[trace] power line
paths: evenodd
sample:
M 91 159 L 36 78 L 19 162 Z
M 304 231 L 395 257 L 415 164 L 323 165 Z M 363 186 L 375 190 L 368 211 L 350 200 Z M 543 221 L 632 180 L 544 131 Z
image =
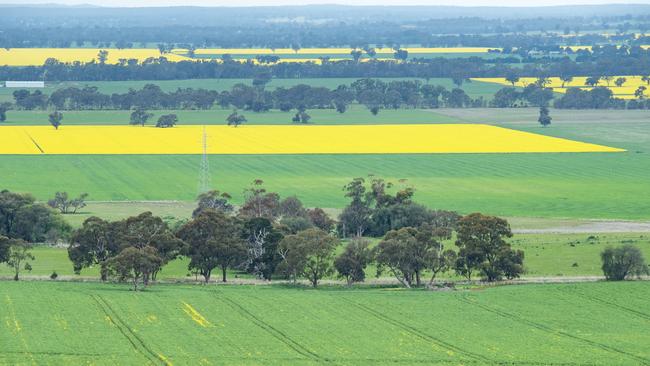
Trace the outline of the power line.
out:
M 203 126 L 203 130 L 202 147 L 203 149 L 202 154 L 202 158 L 200 166 L 199 178 L 198 193 L 201 194 L 206 192 L 211 189 L 211 178 L 209 169 L 208 150 L 208 137 L 207 133 L 206 126 Z

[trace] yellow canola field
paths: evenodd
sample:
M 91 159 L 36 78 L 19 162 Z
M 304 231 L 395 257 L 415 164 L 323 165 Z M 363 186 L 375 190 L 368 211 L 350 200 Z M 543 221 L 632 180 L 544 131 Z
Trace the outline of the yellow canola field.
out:
M 608 85 L 606 81 L 601 79 L 597 86 L 603 86 L 611 89 L 615 97 L 623 99 L 636 99 L 634 93 L 640 85 L 649 88 L 643 95 L 650 96 L 650 85 L 643 81 L 641 76 L 614 76 Z M 588 90 L 593 88 L 585 84 L 587 77 L 574 77 L 572 81 L 564 84 L 562 88 L 562 80 L 558 77 L 551 77 L 549 79 L 550 83 L 546 86 L 553 89 L 554 92 L 565 93 L 568 88 L 579 88 Z M 512 86 L 512 84 L 503 78 L 472 78 L 472 80 L 483 82 L 495 83 L 503 85 Z M 516 82 L 514 86 L 524 87 L 537 81 L 537 78 L 531 77 L 525 77 Z M 615 86 L 615 80 L 620 77 L 626 78 L 626 82 L 620 87 Z
M 175 49 L 170 53 L 162 54 L 156 49 L 111 49 L 89 48 L 13 48 L 8 50 L 0 48 L 0 66 L 42 66 L 49 57 L 65 63 L 98 61 L 97 57 L 100 50 L 108 51 L 107 64 L 117 64 L 122 59 L 137 59 L 140 63 L 149 58 L 165 57 L 172 62 L 195 60 L 203 60 L 200 55 L 222 55 L 226 54 L 239 55 L 312 55 L 312 58 L 299 59 L 281 58 L 281 62 L 307 62 L 322 63 L 318 56 L 349 54 L 353 48 L 311 48 L 301 49 L 296 52 L 292 49 L 256 49 L 252 48 L 234 49 L 198 49 L 194 52 L 198 55 L 194 59 L 186 56 L 187 50 L 183 49 Z M 490 48 L 470 47 L 459 47 L 457 48 L 405 48 L 410 54 L 443 53 L 487 53 Z M 378 55 L 392 55 L 395 51 L 390 48 L 376 49 Z M 339 58 L 330 61 L 344 60 Z M 238 61 L 246 61 L 246 59 L 238 59 Z
M 223 55 L 225 54 L 236 55 L 325 55 L 347 54 L 356 49 L 350 48 L 308 48 L 300 49 L 296 51 L 290 48 L 267 49 L 261 48 L 233 48 L 227 49 L 212 48 L 208 49 L 195 49 L 195 55 Z M 405 47 L 404 49 L 413 54 L 442 53 L 486 53 L 491 49 L 499 49 L 501 48 L 470 47 L 447 47 L 435 48 L 413 47 Z M 392 54 L 396 51 L 391 48 L 375 48 L 377 54 Z M 176 49 L 171 52 L 178 54 L 184 54 L 188 51 L 184 49 Z
M 205 126 L 208 137 L 208 154 L 360 154 L 433 153 L 528 153 L 551 152 L 615 152 L 624 150 L 486 125 L 472 124 L 441 124 L 437 125 L 369 125 L 347 126 L 242 126 L 238 127 L 218 126 Z M 58 131 L 49 126 L 9 126 L 0 128 L 0 154 L 202 154 L 203 126 L 180 126 L 166 129 L 151 127 L 121 126 L 62 126 Z
M 54 58 L 61 62 L 67 63 L 80 62 L 84 63 L 93 61 L 97 61 L 98 52 L 103 49 L 81 48 L 12 48 L 8 50 L 4 49 L 0 49 L 0 66 L 38 66 L 43 65 L 48 58 Z M 169 53 L 163 55 L 156 49 L 105 49 L 108 53 L 107 63 L 112 64 L 118 64 L 120 59 L 137 59 L 141 62 L 151 57 L 157 58 L 162 56 L 174 62 L 192 59 L 177 54 Z

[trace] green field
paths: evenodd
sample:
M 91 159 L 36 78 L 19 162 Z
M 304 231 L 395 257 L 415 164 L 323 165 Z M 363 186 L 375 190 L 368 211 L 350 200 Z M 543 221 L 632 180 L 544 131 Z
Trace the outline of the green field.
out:
M 607 246 L 618 246 L 624 244 L 631 244 L 640 247 L 646 258 L 650 258 L 650 234 L 646 233 L 554 234 L 548 234 L 516 234 L 510 241 L 514 248 L 524 250 L 526 270 L 524 277 L 565 277 L 602 276 L 600 254 Z M 25 272 L 21 275 L 30 278 L 46 278 L 54 272 L 66 279 L 99 279 L 98 267 L 84 269 L 79 277 L 73 273 L 73 267 L 67 256 L 67 249 L 59 247 L 38 246 L 33 249 L 33 253 L 36 258 L 31 264 L 34 269 L 30 272 Z M 188 260 L 183 258 L 174 261 L 165 266 L 159 276 L 160 280 L 168 281 L 183 280 L 192 280 L 196 278 L 188 276 L 187 264 Z M 385 273 L 381 278 L 377 280 L 375 266 L 367 268 L 367 282 L 395 282 L 389 273 Z M 13 274 L 10 268 L 4 265 L 0 265 L 0 278 L 10 279 Z M 231 271 L 230 276 L 231 281 L 236 277 L 251 279 L 250 275 L 241 272 Z M 449 241 L 444 244 L 448 248 L 455 248 L 453 241 Z M 456 280 L 462 279 L 450 273 L 446 277 Z M 145 205 L 141 210 L 147 210 Z M 330 280 L 337 280 L 333 276 Z M 425 278 L 430 276 L 425 273 Z
M 124 286 L 84 283 L 0 282 L 1 303 L 0 365 L 62 364 L 125 365 L 159 364 L 164 365 L 310 365 L 325 364 L 348 365 L 568 365 L 637 365 L 650 363 L 648 297 L 650 293 L 650 282 L 511 286 L 450 292 L 396 291 L 388 288 L 311 290 L 273 286 L 205 286 L 157 285 L 142 293 L 133 293 Z

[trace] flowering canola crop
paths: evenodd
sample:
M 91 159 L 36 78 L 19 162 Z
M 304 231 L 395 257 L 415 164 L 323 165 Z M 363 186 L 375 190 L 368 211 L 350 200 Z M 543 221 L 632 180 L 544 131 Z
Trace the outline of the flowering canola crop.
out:
M 0 51 L 0 66 L 39 66 L 44 64 L 47 59 L 52 58 L 56 59 L 61 62 L 67 63 L 80 62 L 85 63 L 93 61 L 98 61 L 98 54 L 101 49 L 95 48 L 12 48 L 8 50 L 2 48 Z M 120 59 L 137 59 L 140 63 L 149 58 L 154 58 L 165 57 L 169 61 L 178 62 L 176 61 L 190 60 L 189 58 L 173 53 L 160 54 L 159 50 L 155 49 L 105 49 L 108 53 L 106 63 L 111 64 L 116 64 L 120 62 Z
M 107 64 L 116 64 L 123 60 L 137 59 L 140 63 L 149 58 L 165 57 L 170 62 L 212 60 L 204 56 L 233 55 L 235 60 L 246 61 L 244 56 L 275 55 L 279 56 L 296 55 L 307 56 L 303 58 L 292 58 L 280 57 L 281 62 L 307 62 L 322 63 L 320 56 L 339 55 L 330 59 L 330 61 L 337 61 L 351 59 L 350 53 L 353 48 L 308 48 L 296 50 L 288 48 L 271 49 L 261 48 L 195 49 L 195 58 L 187 57 L 188 49 L 175 49 L 170 53 L 161 54 L 158 49 L 111 49 L 89 48 L 12 48 L 8 49 L 0 49 L 0 66 L 39 66 L 44 64 L 47 59 L 52 58 L 64 63 L 80 62 L 85 63 L 93 61 L 98 62 L 98 55 L 100 50 L 108 50 Z M 446 53 L 487 53 L 490 48 L 480 47 L 461 47 L 435 48 L 408 47 L 404 48 L 412 55 Z M 376 60 L 394 60 L 393 55 L 395 50 L 391 48 L 378 48 L 374 50 L 377 55 Z
M 423 153 L 532 153 L 555 152 L 613 152 L 625 150 L 519 131 L 489 125 L 469 124 L 438 124 L 434 125 L 370 125 L 348 126 L 253 126 L 230 127 L 226 126 L 206 126 L 208 154 L 400 154 Z M 167 129 L 151 127 L 121 126 L 63 126 L 56 130 L 49 126 L 0 126 L 0 154 L 202 154 L 203 126 L 179 126 Z
M 289 48 L 279 48 L 275 49 L 261 48 L 210 48 L 208 49 L 196 49 L 194 54 L 201 55 L 221 55 L 225 54 L 236 55 L 313 55 L 349 54 L 356 49 L 350 48 L 304 48 L 296 50 Z M 500 50 L 500 48 L 475 47 L 439 47 L 435 48 L 415 47 L 406 47 L 402 48 L 412 54 L 443 53 L 486 53 L 491 49 L 496 49 Z M 395 50 L 392 48 L 376 48 L 375 51 L 378 55 L 394 54 Z M 180 49 L 175 49 L 174 53 L 184 54 L 188 50 Z

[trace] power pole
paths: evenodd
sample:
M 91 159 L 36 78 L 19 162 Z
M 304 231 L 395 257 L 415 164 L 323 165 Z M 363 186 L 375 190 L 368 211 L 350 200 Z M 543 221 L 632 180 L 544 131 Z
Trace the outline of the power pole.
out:
M 211 189 L 211 180 L 209 168 L 208 153 L 207 149 L 208 147 L 208 137 L 205 125 L 203 127 L 202 147 L 203 147 L 201 164 L 200 165 L 199 180 L 198 193 L 201 194 L 207 192 Z

